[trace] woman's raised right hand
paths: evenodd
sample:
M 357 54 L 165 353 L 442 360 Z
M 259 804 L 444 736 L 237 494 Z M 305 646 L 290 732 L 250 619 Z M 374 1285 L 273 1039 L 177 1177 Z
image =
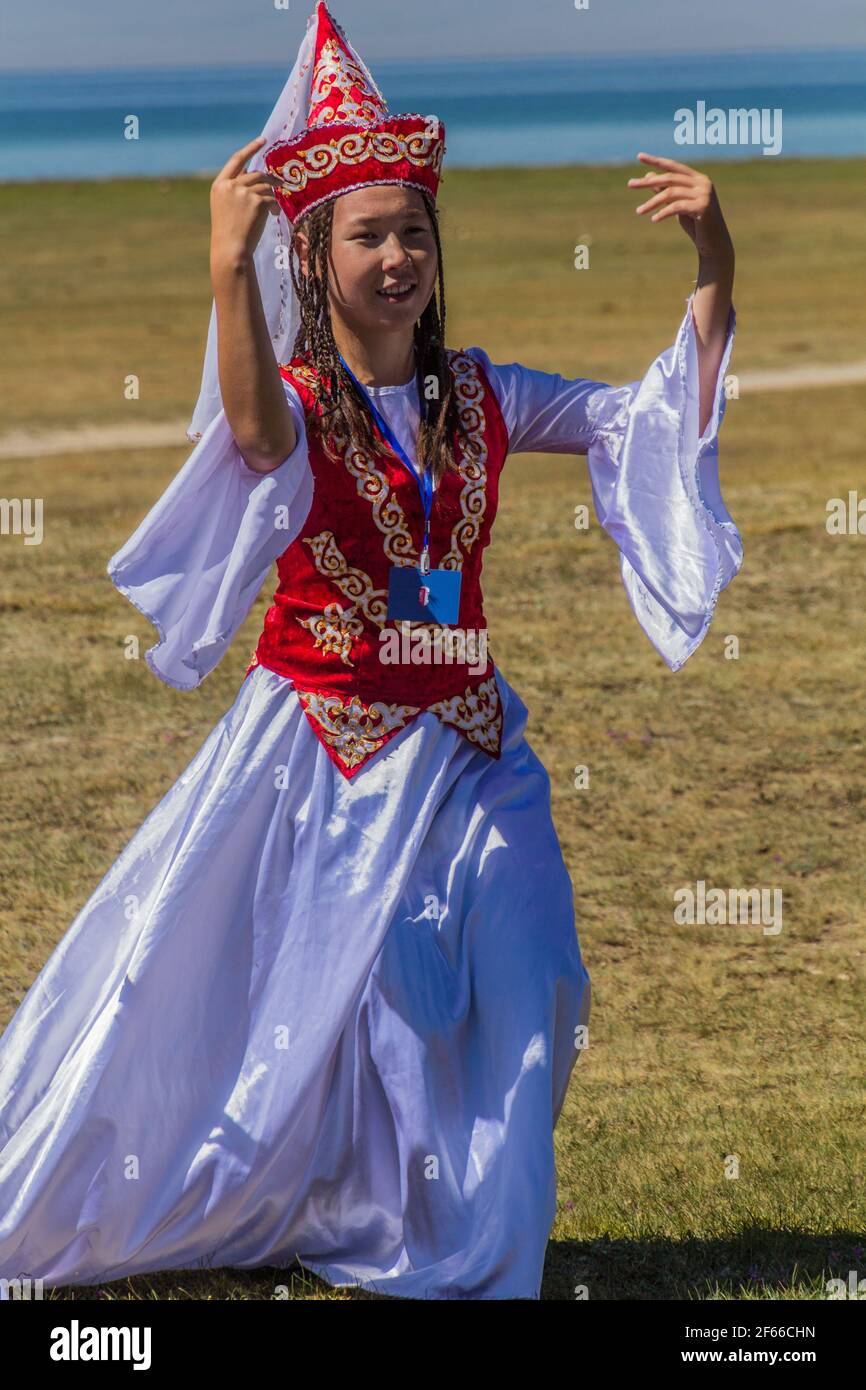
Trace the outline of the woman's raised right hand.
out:
M 279 214 L 279 206 L 273 193 L 274 177 L 263 170 L 248 172 L 245 167 L 247 162 L 265 143 L 265 137 L 260 136 L 232 154 L 212 183 L 210 196 L 211 218 L 211 264 L 231 263 L 251 257 L 260 239 L 268 213 Z

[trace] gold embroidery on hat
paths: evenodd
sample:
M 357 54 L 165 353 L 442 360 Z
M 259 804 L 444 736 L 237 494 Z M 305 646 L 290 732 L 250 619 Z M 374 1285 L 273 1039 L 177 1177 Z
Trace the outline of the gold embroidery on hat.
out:
M 430 166 L 437 174 L 441 169 L 445 147 L 438 133 L 416 132 L 402 133 L 373 130 L 350 131 L 325 143 L 306 146 L 274 169 L 284 185 L 284 191 L 290 195 L 302 192 L 311 179 L 329 177 L 339 164 L 354 166 L 371 159 L 386 164 L 405 160 L 418 167 Z
M 310 99 L 311 110 L 318 108 L 312 127 L 346 121 L 375 122 L 388 116 L 381 96 L 373 97 L 368 88 L 368 76 L 335 39 L 328 39 L 322 45 L 314 75 Z M 341 95 L 336 108 L 325 105 L 334 94 L 335 90 Z M 363 96 L 359 102 L 354 94 L 355 90 Z

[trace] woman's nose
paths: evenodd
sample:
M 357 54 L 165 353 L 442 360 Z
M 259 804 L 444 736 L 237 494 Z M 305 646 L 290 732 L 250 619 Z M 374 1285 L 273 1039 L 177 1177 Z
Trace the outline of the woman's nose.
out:
M 383 269 L 394 270 L 403 269 L 412 264 L 409 254 L 396 234 L 392 233 L 387 239 L 383 248 Z

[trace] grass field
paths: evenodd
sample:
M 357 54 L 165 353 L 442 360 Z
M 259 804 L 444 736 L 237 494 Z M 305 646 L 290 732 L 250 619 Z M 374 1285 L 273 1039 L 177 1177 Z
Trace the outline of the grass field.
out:
M 866 1272 L 864 1033 L 864 568 L 866 537 L 827 535 L 826 500 L 866 490 L 862 385 L 806 391 L 744 395 L 728 404 L 720 451 L 724 498 L 744 537 L 746 557 L 704 644 L 681 672 L 671 674 L 640 631 L 620 583 L 616 548 L 594 521 L 588 534 L 574 530 L 574 505 L 591 501 L 584 459 L 517 455 L 506 463 L 502 503 L 483 573 L 492 655 L 531 710 L 527 737 L 551 773 L 555 819 L 573 881 L 580 938 L 594 987 L 590 1045 L 578 1064 L 557 1132 L 559 1211 L 549 1247 L 543 1298 L 568 1299 L 584 1284 L 591 1299 L 822 1298 L 827 1277 Z M 189 453 L 183 440 L 176 449 L 0 462 L 0 495 L 44 497 L 46 538 L 39 547 L 1 536 L 0 633 L 5 734 L 0 819 L 0 1027 L 109 866 L 233 701 L 274 585 L 269 581 L 231 652 L 198 691 L 183 696 L 122 655 L 128 633 L 152 646 L 154 632 L 113 588 L 104 569 Z M 209 310 L 207 182 L 181 179 L 3 187 L 0 327 L 8 348 L 2 371 L 3 429 L 189 417 L 197 394 Z M 483 345 L 493 357 L 618 384 L 636 379 L 673 339 L 695 277 L 694 251 L 673 220 L 653 225 L 635 215 L 631 168 L 450 173 L 442 187 L 451 345 Z M 816 361 L 845 363 L 866 356 L 864 315 L 863 161 L 756 161 L 705 169 L 714 176 L 737 250 L 735 372 Z M 775 937 L 754 926 L 675 926 L 672 893 L 701 878 L 710 886 L 781 888 L 785 926 Z M 107 1298 L 269 1298 L 288 1271 L 217 1271 L 148 1275 L 106 1287 Z M 371 1297 L 337 1291 L 295 1272 L 292 1298 Z M 591 239 L 591 271 L 573 270 L 573 245 Z M 141 376 L 142 400 L 123 400 L 126 374 Z M 590 788 L 573 788 L 575 765 L 589 765 Z M 739 637 L 739 659 L 724 659 L 726 635 Z M 738 1155 L 739 1178 L 725 1177 L 725 1156 Z

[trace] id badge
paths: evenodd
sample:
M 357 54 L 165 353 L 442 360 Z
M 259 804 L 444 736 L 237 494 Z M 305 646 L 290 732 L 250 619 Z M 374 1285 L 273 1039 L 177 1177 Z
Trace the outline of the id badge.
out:
M 462 573 L 458 570 L 431 569 L 423 576 L 418 566 L 394 566 L 390 569 L 387 618 L 395 620 L 429 622 L 452 625 L 458 623 Z

